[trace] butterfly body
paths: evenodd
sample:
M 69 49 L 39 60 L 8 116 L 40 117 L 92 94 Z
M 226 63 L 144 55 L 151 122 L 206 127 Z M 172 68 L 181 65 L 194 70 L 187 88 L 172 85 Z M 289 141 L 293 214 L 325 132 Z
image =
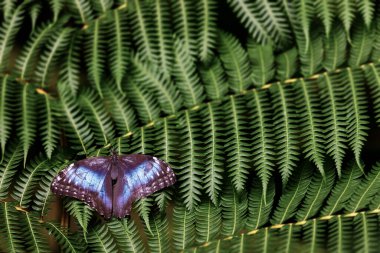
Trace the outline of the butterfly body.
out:
M 138 199 L 149 195 L 159 190 L 174 184 L 176 180 L 174 173 L 168 164 L 152 156 L 137 154 L 129 155 L 114 155 L 106 157 L 94 157 L 81 160 L 70 165 L 59 173 L 54 179 L 51 188 L 52 192 L 57 194 L 76 198 L 83 201 L 107 219 L 113 216 L 120 218 L 124 217 L 130 213 L 133 202 Z

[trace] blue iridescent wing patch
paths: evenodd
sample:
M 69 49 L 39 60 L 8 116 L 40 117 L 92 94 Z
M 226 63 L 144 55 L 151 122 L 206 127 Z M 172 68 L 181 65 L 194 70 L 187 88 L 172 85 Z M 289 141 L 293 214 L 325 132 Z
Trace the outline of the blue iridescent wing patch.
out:
M 129 214 L 133 201 L 151 194 L 159 190 L 174 184 L 176 180 L 174 173 L 168 164 L 152 156 L 137 154 L 129 155 L 114 155 L 107 157 L 96 157 L 84 159 L 70 165 L 56 176 L 53 181 L 51 187 L 52 192 L 57 194 L 76 198 L 83 201 L 93 208 L 107 219 L 113 216 L 121 218 Z

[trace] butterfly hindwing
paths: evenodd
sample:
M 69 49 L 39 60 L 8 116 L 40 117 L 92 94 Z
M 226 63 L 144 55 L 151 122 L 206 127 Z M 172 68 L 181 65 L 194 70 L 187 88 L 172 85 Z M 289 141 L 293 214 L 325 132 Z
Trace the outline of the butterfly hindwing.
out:
M 110 176 L 111 159 L 108 157 L 91 157 L 72 164 L 60 172 L 57 177 L 54 178 L 51 188 L 53 193 L 54 193 L 79 199 L 83 201 L 93 208 L 99 213 L 107 218 L 111 217 L 112 213 L 112 182 Z

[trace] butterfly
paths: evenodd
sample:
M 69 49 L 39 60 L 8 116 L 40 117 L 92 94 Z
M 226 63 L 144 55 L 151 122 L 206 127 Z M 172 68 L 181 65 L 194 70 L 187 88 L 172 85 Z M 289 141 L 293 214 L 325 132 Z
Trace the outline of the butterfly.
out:
M 57 175 L 53 180 L 51 187 L 52 192 L 56 194 L 72 197 L 83 201 L 107 219 L 113 217 L 122 218 L 130 214 L 132 203 L 136 200 L 149 195 L 166 187 L 173 185 L 176 181 L 175 174 L 168 164 L 161 160 L 152 156 L 139 154 L 121 155 L 114 154 L 110 156 L 94 157 L 81 160 L 71 164 Z

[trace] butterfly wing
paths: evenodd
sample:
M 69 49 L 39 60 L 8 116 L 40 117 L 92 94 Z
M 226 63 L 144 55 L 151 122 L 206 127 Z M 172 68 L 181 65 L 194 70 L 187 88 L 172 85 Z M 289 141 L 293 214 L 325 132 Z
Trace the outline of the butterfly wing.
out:
M 52 193 L 72 197 L 82 200 L 106 218 L 110 218 L 112 214 L 112 181 L 110 177 L 111 159 L 108 157 L 92 157 L 73 163 L 59 173 L 54 179 L 51 186 Z
M 113 203 L 113 215 L 119 218 L 124 217 L 130 213 L 133 201 L 151 194 L 161 189 L 169 186 L 175 183 L 176 180 L 175 175 L 168 164 L 154 157 L 147 155 L 133 154 L 131 155 L 127 155 L 119 156 L 117 165 L 118 167 L 118 175 L 116 183 L 114 186 Z

